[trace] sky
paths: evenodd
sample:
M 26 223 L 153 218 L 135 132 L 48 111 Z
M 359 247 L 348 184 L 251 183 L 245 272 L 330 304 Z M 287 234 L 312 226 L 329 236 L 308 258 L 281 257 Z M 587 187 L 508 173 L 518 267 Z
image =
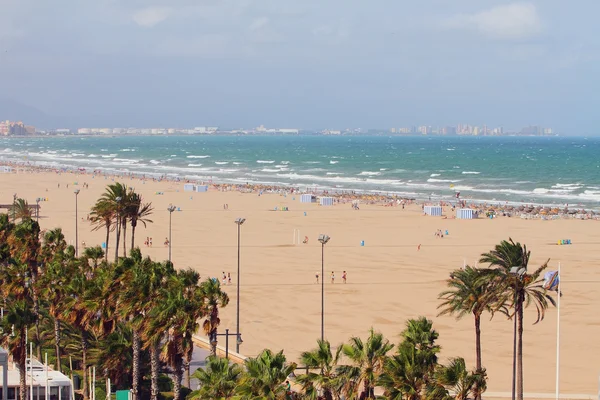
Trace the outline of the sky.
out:
M 445 126 L 465 123 L 512 128 L 538 124 L 566 134 L 600 134 L 600 83 L 600 29 L 597 23 L 600 0 L 543 0 L 521 1 L 477 0 L 105 0 L 0 0 L 0 118 L 11 118 L 5 110 L 27 106 L 55 118 L 56 124 L 102 127 L 170 127 L 217 126 L 235 128 L 259 126 L 308 129 L 385 128 L 417 125 Z

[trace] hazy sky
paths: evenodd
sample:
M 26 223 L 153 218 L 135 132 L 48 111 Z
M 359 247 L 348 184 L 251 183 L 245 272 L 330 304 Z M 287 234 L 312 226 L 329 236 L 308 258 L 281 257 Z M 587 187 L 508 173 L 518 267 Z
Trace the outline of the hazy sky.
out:
M 600 59 L 600 0 L 545 0 L 516 2 L 492 0 L 125 0 L 0 0 L 0 97 L 39 108 L 48 114 L 77 117 L 77 121 L 115 126 L 180 126 L 217 125 L 231 127 L 269 126 L 314 128 L 381 127 L 425 124 L 438 125 L 472 123 L 518 127 L 530 124 L 551 126 L 565 133 L 599 133 Z

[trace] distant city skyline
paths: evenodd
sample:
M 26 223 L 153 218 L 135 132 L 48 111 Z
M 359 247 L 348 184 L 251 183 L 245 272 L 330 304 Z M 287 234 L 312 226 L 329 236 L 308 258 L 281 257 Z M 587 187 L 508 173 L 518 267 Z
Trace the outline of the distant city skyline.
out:
M 433 126 L 455 126 L 466 121 L 475 126 L 522 127 L 533 125 L 551 127 L 562 134 L 599 135 L 600 80 L 596 77 L 600 59 L 600 34 L 595 18 L 600 10 L 600 1 L 580 0 L 576 7 L 561 0 L 465 0 L 458 2 L 427 0 L 418 2 L 338 0 L 293 2 L 245 0 L 200 1 L 184 0 L 155 0 L 150 4 L 138 1 L 102 0 L 94 2 L 56 1 L 45 5 L 33 0 L 2 1 L 3 22 L 0 26 L 0 111 L 12 109 L 13 113 L 0 113 L 0 118 L 32 121 L 36 126 L 75 128 L 85 126 L 192 126 L 199 124 L 239 127 L 286 126 L 319 129 L 323 127 L 398 127 L 425 124 Z

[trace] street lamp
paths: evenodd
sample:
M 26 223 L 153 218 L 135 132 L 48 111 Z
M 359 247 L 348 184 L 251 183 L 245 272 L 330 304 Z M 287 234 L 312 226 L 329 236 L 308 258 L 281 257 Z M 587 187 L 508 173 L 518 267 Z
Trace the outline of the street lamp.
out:
M 175 212 L 176 207 L 172 205 L 170 205 L 167 209 L 169 212 L 169 251 L 168 260 L 170 264 L 171 262 L 171 232 L 172 218 L 172 214 L 174 210 Z
M 78 200 L 78 195 L 80 192 L 79 188 L 74 191 L 75 197 L 75 209 L 76 229 L 76 244 L 75 242 L 76 257 L 78 257 Z
M 236 342 L 238 345 L 242 343 L 243 343 L 242 336 L 241 338 L 241 333 L 229 333 L 229 329 L 225 329 L 226 333 L 222 333 L 220 334 L 215 332 L 210 339 L 212 345 L 216 347 L 217 341 L 217 337 L 220 336 L 225 336 L 226 340 L 225 351 L 225 358 L 228 359 L 229 352 L 228 350 L 229 336 L 235 336 L 237 337 Z
M 326 243 L 330 240 L 329 236 L 324 234 L 320 234 L 318 240 L 322 245 L 322 268 L 321 281 L 322 291 L 321 289 L 322 299 L 321 323 L 321 341 L 324 341 L 324 279 L 324 247 Z
M 116 237 L 119 238 L 120 224 L 120 201 L 123 199 L 120 197 L 116 197 L 115 200 L 117 203 L 117 209 L 116 230 Z M 118 242 L 116 239 L 115 254 L 115 262 L 119 261 L 118 260 L 118 250 L 119 252 L 118 246 Z
M 240 337 L 240 276 L 240 239 L 241 225 L 245 222 L 246 218 L 238 218 L 234 221 L 237 225 L 238 235 L 237 245 L 238 249 L 237 266 L 237 305 L 236 328 L 236 334 L 238 335 L 238 339 L 236 342 L 236 352 L 239 353 L 239 345 L 241 344 Z
M 516 361 L 517 339 L 517 323 L 518 313 L 521 306 L 520 302 L 518 298 L 518 282 L 522 279 L 526 272 L 526 268 L 521 266 L 511 267 L 509 273 L 515 276 L 514 298 L 515 310 L 514 320 L 513 335 L 513 362 L 512 385 L 512 400 L 515 400 L 516 396 Z

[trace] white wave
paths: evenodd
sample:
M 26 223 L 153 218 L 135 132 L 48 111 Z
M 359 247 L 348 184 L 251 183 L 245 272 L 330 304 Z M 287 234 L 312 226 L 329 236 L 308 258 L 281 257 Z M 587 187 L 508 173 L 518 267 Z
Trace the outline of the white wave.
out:
M 171 155 L 169 156 L 171 157 L 177 157 L 177 156 L 173 154 Z
M 281 164 L 290 164 L 290 161 L 281 161 Z
M 72 156 L 85 156 L 85 153 L 71 153 Z
M 549 189 L 541 188 L 535 188 L 533 191 L 534 194 L 545 194 L 549 193 Z
M 240 162 L 233 162 L 234 165 L 241 165 L 244 163 Z
M 215 164 L 220 165 L 225 165 L 229 164 L 229 162 L 221 161 L 223 162 L 218 161 L 216 162 L 215 163 Z
M 307 161 L 303 163 L 307 164 L 319 164 L 322 162 L 318 161 Z
M 98 155 L 94 154 L 90 154 L 86 157 L 93 158 L 95 158 L 100 157 Z
M 151 165 L 152 164 L 156 164 L 155 165 L 161 164 L 161 162 L 156 160 L 150 160 Z
M 100 157 L 105 158 L 113 158 L 117 156 L 117 154 L 110 154 L 108 155 L 103 155 Z
M 380 168 L 380 171 L 386 171 L 389 169 L 387 168 Z
M 330 162 L 329 160 L 330 164 L 337 164 L 340 162 L 338 161 L 330 160 Z
M 453 183 L 460 182 L 460 180 L 439 179 L 435 179 L 431 178 L 427 180 L 427 182 L 436 183 Z
M 575 190 L 583 186 L 583 185 L 579 183 L 575 183 L 571 184 L 570 183 L 568 184 L 556 184 L 551 187 L 554 188 L 563 188 L 568 189 Z
M 208 158 L 211 156 L 207 155 L 200 155 L 198 156 L 194 155 L 190 155 L 192 156 L 187 156 L 187 158 L 197 158 L 199 159 Z
M 262 164 L 272 164 L 276 161 L 272 160 L 258 160 L 255 162 Z
M 434 177 L 441 176 L 441 174 L 438 174 L 434 173 L 430 175 L 430 177 Z
M 195 164 L 191 163 L 187 165 L 190 167 L 199 167 L 203 165 L 204 164 Z
M 468 175 L 470 174 L 475 175 L 479 175 L 480 173 L 481 172 L 473 171 L 462 171 L 462 174 Z
M 266 172 L 279 172 L 282 170 L 278 169 L 272 169 L 268 168 L 264 168 L 259 171 Z
M 381 172 L 365 171 L 363 171 L 357 175 L 362 176 L 374 176 L 381 175 Z
M 327 172 L 326 175 L 335 176 L 342 175 L 342 173 L 334 172 Z
M 132 152 L 136 151 L 135 149 L 131 149 L 125 148 L 127 149 L 122 149 L 119 151 L 124 152 Z
M 445 150 L 450 151 L 454 151 L 457 149 L 452 148 L 448 148 Z

